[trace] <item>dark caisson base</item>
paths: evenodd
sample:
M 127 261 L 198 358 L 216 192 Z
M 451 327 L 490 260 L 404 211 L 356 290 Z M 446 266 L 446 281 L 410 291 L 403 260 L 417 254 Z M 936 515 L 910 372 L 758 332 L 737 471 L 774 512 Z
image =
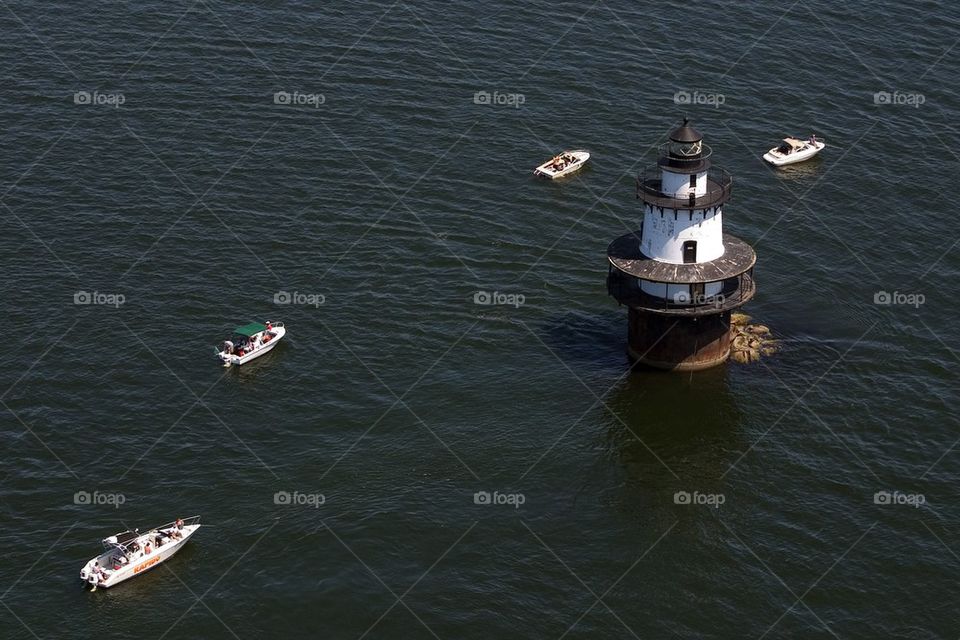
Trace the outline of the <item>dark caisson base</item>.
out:
M 731 311 L 692 317 L 679 317 L 641 311 L 631 307 L 628 314 L 628 355 L 636 363 L 660 369 L 679 371 L 690 371 L 706 369 L 720 364 L 727 360 L 730 354 L 731 331 L 730 324 Z

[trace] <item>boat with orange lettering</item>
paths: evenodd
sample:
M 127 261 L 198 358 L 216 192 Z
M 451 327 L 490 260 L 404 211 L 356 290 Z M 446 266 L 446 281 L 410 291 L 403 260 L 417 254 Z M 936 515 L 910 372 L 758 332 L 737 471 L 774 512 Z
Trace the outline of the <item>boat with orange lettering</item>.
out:
M 200 527 L 199 515 L 158 526 L 142 533 L 137 529 L 121 532 L 103 539 L 104 552 L 87 562 L 80 572 L 80 579 L 94 590 L 98 587 L 108 588 L 141 574 L 169 559 L 181 549 Z

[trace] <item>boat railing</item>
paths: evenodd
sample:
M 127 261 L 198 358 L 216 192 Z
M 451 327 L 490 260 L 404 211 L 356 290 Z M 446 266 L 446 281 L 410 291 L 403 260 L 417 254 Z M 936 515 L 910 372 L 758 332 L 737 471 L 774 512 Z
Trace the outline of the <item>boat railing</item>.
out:
M 183 522 L 185 526 L 199 523 L 201 516 L 199 515 L 195 515 L 187 518 L 180 518 Z M 175 521 L 158 526 L 151 529 L 148 531 L 156 531 L 173 527 L 175 527 L 177 523 L 176 519 Z

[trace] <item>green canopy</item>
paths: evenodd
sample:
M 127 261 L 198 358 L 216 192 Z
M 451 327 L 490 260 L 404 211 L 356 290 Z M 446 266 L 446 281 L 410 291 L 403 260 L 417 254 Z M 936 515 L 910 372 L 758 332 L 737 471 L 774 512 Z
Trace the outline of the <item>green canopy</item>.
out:
M 250 337 L 258 333 L 266 330 L 266 326 L 259 323 L 250 323 L 250 324 L 239 327 L 235 329 L 235 333 L 243 336 Z

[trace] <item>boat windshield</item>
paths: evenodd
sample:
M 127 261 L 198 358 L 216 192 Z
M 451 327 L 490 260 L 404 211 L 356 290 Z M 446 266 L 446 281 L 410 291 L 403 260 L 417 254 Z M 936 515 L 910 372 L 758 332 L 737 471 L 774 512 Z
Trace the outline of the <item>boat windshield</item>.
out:
M 104 548 L 109 549 L 120 549 L 125 551 L 129 547 L 136 541 L 141 534 L 135 530 L 133 531 L 126 531 L 106 538 L 102 540 Z

